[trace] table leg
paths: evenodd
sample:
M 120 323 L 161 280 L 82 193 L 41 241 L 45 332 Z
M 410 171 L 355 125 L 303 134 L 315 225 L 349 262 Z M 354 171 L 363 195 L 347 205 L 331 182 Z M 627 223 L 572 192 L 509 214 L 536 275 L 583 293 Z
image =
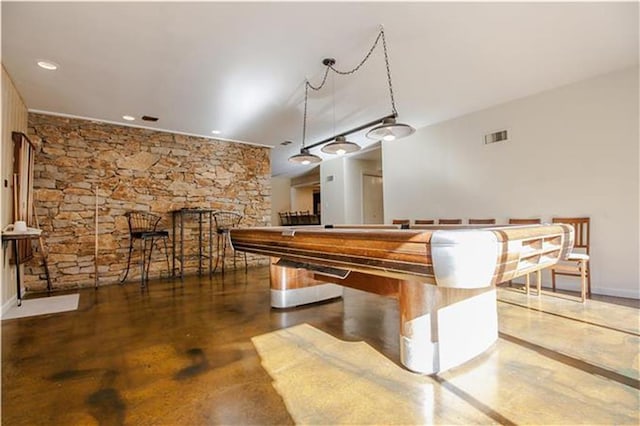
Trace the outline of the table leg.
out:
M 144 289 L 145 285 L 145 272 L 146 250 L 146 237 L 145 239 L 144 237 L 140 239 L 141 249 L 141 258 L 139 264 L 140 262 L 141 274 L 141 291 Z
M 176 214 L 175 210 L 172 214 L 172 265 L 171 276 L 175 278 L 175 261 L 176 253 L 175 249 L 176 243 Z
M 410 281 L 401 281 L 399 290 L 400 326 L 400 342 L 401 362 L 410 370 L 425 374 L 434 374 L 458 366 L 485 351 L 497 340 L 498 334 L 496 290 L 491 287 L 476 289 L 460 289 L 441 287 Z
M 275 264 L 279 258 L 270 258 L 270 287 L 271 307 L 276 308 L 288 308 L 332 299 L 342 297 L 343 293 L 343 287 L 339 285 L 316 279 L 313 272 L 303 269 L 281 267 Z
M 198 215 L 198 269 L 198 275 L 200 276 L 202 273 L 202 212 L 199 212 Z
M 213 252 L 213 239 L 212 241 L 213 235 L 213 215 L 211 211 L 209 211 L 209 265 L 209 275 L 211 278 L 212 274 L 212 270 L 213 262 L 212 264 Z
M 181 268 L 180 274 L 182 281 L 184 278 L 184 249 L 183 251 L 184 243 L 184 215 L 181 211 L 180 216 L 180 270 Z
M 20 266 L 20 261 L 19 256 L 18 241 L 14 239 L 13 243 L 14 249 L 14 256 L 16 271 L 17 293 L 17 305 L 20 306 L 22 301 L 21 294 L 21 289 Z

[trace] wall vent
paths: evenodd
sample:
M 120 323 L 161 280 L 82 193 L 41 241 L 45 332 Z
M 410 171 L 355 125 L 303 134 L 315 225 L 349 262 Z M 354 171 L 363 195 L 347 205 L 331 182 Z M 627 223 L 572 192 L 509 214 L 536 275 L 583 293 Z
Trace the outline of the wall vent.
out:
M 497 131 L 492 133 L 486 134 L 484 137 L 484 144 L 488 144 L 507 141 L 508 139 L 508 131 L 506 130 L 500 130 L 502 131 Z
M 140 118 L 145 121 L 157 122 L 158 120 L 158 118 L 157 117 L 147 116 L 148 115 L 144 115 Z

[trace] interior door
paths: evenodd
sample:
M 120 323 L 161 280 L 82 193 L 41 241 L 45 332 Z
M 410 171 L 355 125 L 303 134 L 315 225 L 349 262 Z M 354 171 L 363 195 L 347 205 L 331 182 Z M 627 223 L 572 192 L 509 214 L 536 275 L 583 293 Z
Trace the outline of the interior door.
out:
M 363 224 L 380 224 L 384 223 L 383 193 L 382 184 L 382 176 L 369 174 L 363 174 L 363 186 L 362 197 L 363 213 Z

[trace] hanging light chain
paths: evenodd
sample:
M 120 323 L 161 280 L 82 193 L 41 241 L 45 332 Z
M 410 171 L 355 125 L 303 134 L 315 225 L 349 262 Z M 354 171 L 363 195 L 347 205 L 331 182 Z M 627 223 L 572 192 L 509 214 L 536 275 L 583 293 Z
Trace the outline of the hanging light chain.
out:
M 366 63 L 382 38 L 383 50 L 387 75 L 392 111 L 394 115 L 397 115 L 397 110 L 395 104 L 390 68 L 388 53 L 384 31 L 382 27 L 377 37 L 372 46 L 361 62 L 355 67 L 348 71 L 342 71 L 338 70 L 331 65 L 327 66 L 340 75 L 349 75 L 356 72 Z
M 358 71 L 368 60 L 378 44 L 378 43 L 381 38 L 384 40 L 384 31 L 381 29 L 377 37 L 372 46 L 360 63 L 352 69 L 347 71 L 342 71 L 338 70 L 331 65 L 327 66 L 335 72 L 340 75 L 349 75 L 354 73 Z M 386 46 L 385 48 L 385 59 L 386 57 Z M 386 45 L 383 41 L 383 46 Z
M 327 64 L 325 70 L 321 83 L 317 86 L 313 86 L 308 80 L 305 80 L 305 89 L 304 112 L 303 123 L 302 146 L 303 150 L 305 148 L 307 116 L 308 90 L 310 88 L 315 91 L 318 91 L 322 89 L 326 83 L 329 71 L 331 70 L 340 75 L 349 75 L 358 71 L 368 60 L 377 46 L 380 40 L 382 39 L 383 50 L 385 62 L 388 83 L 391 103 L 392 112 L 396 116 L 398 115 L 395 103 L 394 95 L 391 76 L 390 67 L 384 28 L 381 28 L 379 33 L 370 49 L 358 65 L 356 65 L 353 69 L 346 71 L 342 71 L 335 68 L 332 63 Z
M 383 44 L 383 49 L 385 60 L 386 69 L 389 88 L 392 111 L 394 115 L 398 115 L 395 103 L 391 76 L 389 59 L 388 56 L 388 52 L 386 43 L 386 39 L 384 36 L 384 29 L 381 29 L 382 40 Z
M 306 131 L 307 113 L 308 88 L 309 84 L 307 80 L 306 82 L 305 87 L 305 92 L 304 111 L 303 122 L 302 143 L 302 150 L 304 150 L 305 146 Z

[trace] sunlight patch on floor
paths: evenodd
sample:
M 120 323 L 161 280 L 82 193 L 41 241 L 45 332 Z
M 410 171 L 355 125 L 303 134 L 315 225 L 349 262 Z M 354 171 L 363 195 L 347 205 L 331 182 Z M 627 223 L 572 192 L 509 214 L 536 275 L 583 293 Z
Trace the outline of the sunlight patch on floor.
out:
M 274 381 L 274 386 L 283 399 L 290 414 L 296 423 L 307 424 L 410 424 L 447 423 L 452 424 L 489 423 L 491 419 L 476 410 L 439 385 L 433 378 L 412 373 L 397 365 L 364 342 L 344 342 L 306 324 L 296 326 L 255 337 L 252 340 L 262 360 L 262 364 Z M 448 407 L 444 411 L 438 407 Z

